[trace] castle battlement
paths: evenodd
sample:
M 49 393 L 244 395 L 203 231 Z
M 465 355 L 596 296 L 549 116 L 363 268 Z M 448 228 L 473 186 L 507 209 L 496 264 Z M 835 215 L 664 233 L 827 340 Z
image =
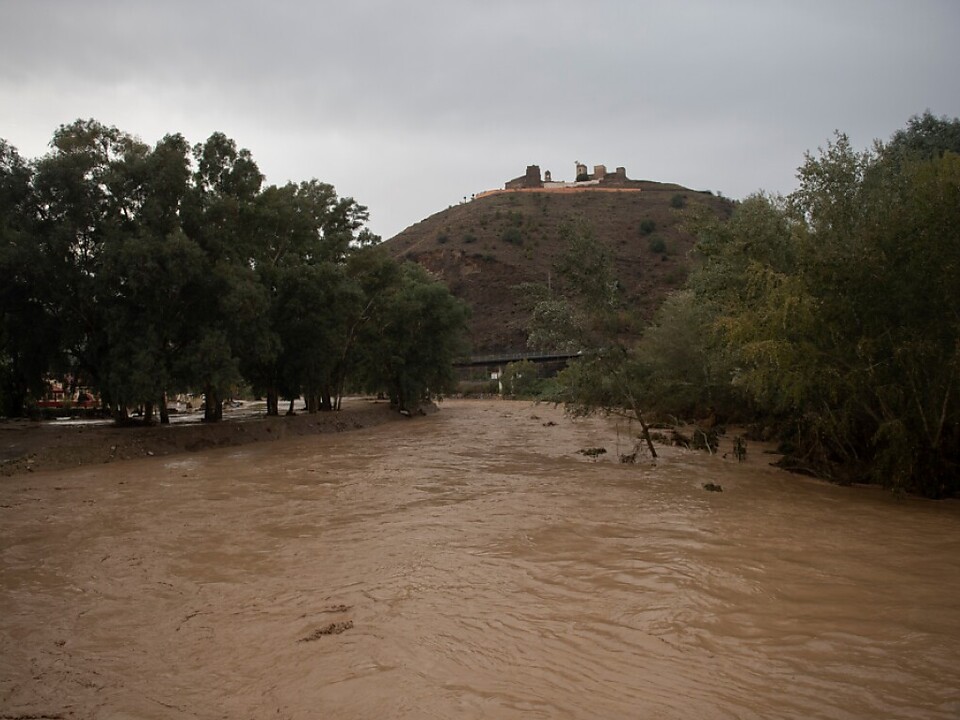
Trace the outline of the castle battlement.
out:
M 650 182 L 633 180 L 627 177 L 625 168 L 621 166 L 613 172 L 608 172 L 605 165 L 595 165 L 592 173 L 588 172 L 586 165 L 577 161 L 575 165 L 575 179 L 571 181 L 554 181 L 551 172 L 547 169 L 542 176 L 539 165 L 529 165 L 523 175 L 506 182 L 503 188 L 483 191 L 471 196 L 471 200 L 509 192 L 542 192 L 546 191 L 559 192 L 594 191 L 619 192 L 639 192 L 650 187 Z
M 539 189 L 549 190 L 556 189 L 603 187 L 630 189 L 640 189 L 637 181 L 631 180 L 627 177 L 625 167 L 617 167 L 613 173 L 608 172 L 605 165 L 595 165 L 592 173 L 588 171 L 587 166 L 577 160 L 575 164 L 575 179 L 571 182 L 553 180 L 551 172 L 547 169 L 542 178 L 539 165 L 528 165 L 524 175 L 508 181 L 504 185 L 504 190 Z

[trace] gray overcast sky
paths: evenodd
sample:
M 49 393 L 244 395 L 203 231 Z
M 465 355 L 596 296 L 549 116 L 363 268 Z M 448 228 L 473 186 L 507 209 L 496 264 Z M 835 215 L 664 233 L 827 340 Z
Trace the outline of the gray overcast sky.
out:
M 0 0 L 0 135 L 31 159 L 43 155 L 57 125 L 91 117 L 154 143 L 167 133 L 180 132 L 193 144 L 220 130 L 251 151 L 270 184 L 319 178 L 371 208 L 371 228 L 385 238 L 473 193 L 500 186 L 532 163 L 552 171 L 555 179 L 573 180 L 574 162 L 626 167 L 629 177 L 674 182 L 739 198 L 758 190 L 789 193 L 804 152 L 822 146 L 838 128 L 860 149 L 889 136 L 916 113 L 960 116 L 960 3 L 956 0 L 661 1 L 631 0 L 275 0 L 267 1 Z

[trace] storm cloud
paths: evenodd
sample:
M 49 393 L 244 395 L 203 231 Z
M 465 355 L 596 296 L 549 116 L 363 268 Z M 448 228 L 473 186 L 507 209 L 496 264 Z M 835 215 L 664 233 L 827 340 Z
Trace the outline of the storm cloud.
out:
M 319 178 L 370 207 L 372 229 L 385 237 L 476 192 L 499 186 L 534 162 L 558 179 L 573 179 L 573 161 L 625 167 L 632 178 L 674 182 L 739 198 L 756 191 L 790 192 L 804 153 L 826 143 L 838 128 L 860 148 L 887 137 L 916 113 L 960 116 L 960 5 L 950 0 L 816 2 L 646 2 L 623 0 L 468 0 L 312 2 L 72 2 L 0 0 L 5 30 L 0 52 L 0 135 L 27 157 L 42 156 L 56 126 L 80 118 L 96 118 L 154 143 L 167 133 L 180 132 L 195 143 L 220 130 L 250 150 L 271 184 Z

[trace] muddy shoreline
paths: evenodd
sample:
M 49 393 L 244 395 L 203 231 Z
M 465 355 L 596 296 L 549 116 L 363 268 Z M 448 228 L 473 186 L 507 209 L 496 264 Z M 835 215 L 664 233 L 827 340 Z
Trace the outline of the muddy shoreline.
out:
M 165 456 L 324 433 L 336 433 L 370 427 L 405 418 L 390 408 L 389 403 L 366 398 L 345 399 L 341 411 L 310 414 L 303 412 L 292 416 L 266 417 L 257 406 L 249 406 L 217 423 L 202 423 L 198 417 L 168 425 L 118 427 L 110 423 L 87 423 L 80 421 L 41 421 L 15 420 L 0 422 L 0 476 L 12 476 L 47 470 L 57 470 L 153 456 Z

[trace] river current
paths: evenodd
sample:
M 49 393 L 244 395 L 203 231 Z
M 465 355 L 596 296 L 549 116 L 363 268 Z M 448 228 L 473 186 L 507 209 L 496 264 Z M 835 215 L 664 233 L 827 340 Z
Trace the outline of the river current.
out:
M 633 446 L 629 428 L 610 419 L 571 420 L 553 407 L 521 402 L 447 400 L 436 415 L 356 431 L 4 479 L 0 487 L 0 718 L 960 718 L 960 503 L 896 498 L 873 488 L 835 486 L 777 471 L 759 447 L 750 446 L 744 464 L 729 455 L 729 437 L 718 455 L 664 447 L 657 462 L 642 454 L 634 466 L 616 461 Z M 596 461 L 576 451 L 606 447 Z

